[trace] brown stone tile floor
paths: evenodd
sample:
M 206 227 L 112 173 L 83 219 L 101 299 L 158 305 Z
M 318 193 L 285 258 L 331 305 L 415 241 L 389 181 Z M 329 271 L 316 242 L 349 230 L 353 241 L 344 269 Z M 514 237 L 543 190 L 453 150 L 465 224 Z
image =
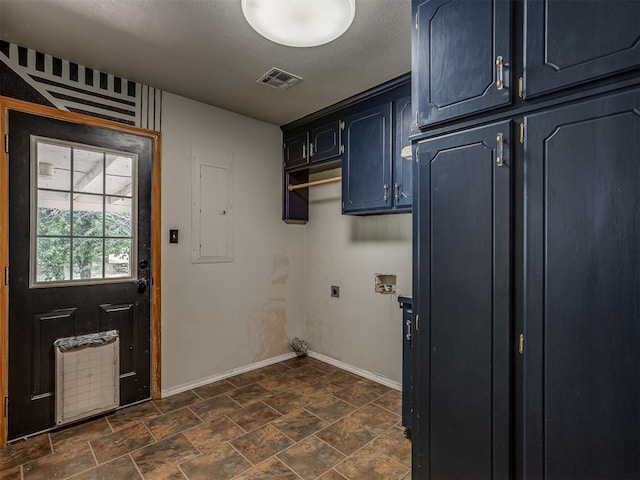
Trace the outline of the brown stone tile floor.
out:
M 38 480 L 61 479 L 88 480 L 202 480 L 231 479 L 254 480 L 263 479 L 286 480 L 410 480 L 410 441 L 404 438 L 400 422 L 401 397 L 399 392 L 311 358 L 303 357 L 288 360 L 160 400 L 143 403 L 91 421 L 12 444 L 0 451 L 0 480 Z

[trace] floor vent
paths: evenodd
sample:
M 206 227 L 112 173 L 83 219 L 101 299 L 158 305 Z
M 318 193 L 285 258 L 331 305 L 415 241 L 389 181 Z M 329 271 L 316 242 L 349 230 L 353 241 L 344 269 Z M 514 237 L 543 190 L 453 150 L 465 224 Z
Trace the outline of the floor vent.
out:
M 114 409 L 119 405 L 119 338 L 116 330 L 94 334 L 56 339 L 54 343 L 56 362 L 56 425 L 62 425 Z
M 259 78 L 256 82 L 262 84 L 278 89 L 283 90 L 287 89 L 300 82 L 303 78 L 277 68 L 273 67 Z

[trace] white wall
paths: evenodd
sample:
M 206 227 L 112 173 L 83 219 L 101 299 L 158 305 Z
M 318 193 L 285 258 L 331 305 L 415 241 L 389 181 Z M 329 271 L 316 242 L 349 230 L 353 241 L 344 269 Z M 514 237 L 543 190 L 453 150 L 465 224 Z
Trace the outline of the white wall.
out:
M 310 345 L 310 349 L 364 370 L 401 382 L 402 322 L 397 296 L 374 293 L 374 273 L 397 274 L 398 294 L 411 294 L 412 227 L 410 214 L 402 214 L 360 217 L 341 215 L 341 183 L 335 183 L 310 188 L 309 222 L 305 227 L 305 327 L 304 334 Z M 340 285 L 340 298 L 330 298 L 330 285 Z M 340 175 L 340 170 L 322 173 L 314 179 Z
M 288 352 L 288 338 L 302 334 L 303 318 L 303 261 L 304 227 L 285 225 L 281 218 L 281 134 L 278 127 L 165 92 L 163 96 L 162 125 L 162 390 L 167 390 Z M 234 259 L 233 263 L 191 264 L 191 187 L 193 146 L 234 153 L 233 177 L 233 215 Z M 168 244 L 169 229 L 179 229 L 179 244 Z

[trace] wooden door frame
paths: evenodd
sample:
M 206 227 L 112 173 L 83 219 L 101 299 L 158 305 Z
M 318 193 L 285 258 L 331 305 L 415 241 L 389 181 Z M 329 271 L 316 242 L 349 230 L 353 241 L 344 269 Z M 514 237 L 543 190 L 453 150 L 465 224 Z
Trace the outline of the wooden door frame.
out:
M 2 403 L 0 410 L 0 449 L 6 445 L 8 421 L 5 398 L 8 398 L 8 286 L 4 283 L 5 267 L 9 266 L 8 194 L 9 182 L 9 155 L 5 149 L 5 139 L 9 129 L 8 120 L 9 111 L 17 111 L 65 121 L 72 123 L 102 128 L 145 137 L 153 141 L 151 208 L 152 212 L 151 227 L 152 275 L 153 282 L 151 293 L 151 390 L 152 398 L 157 399 L 161 397 L 161 133 L 81 114 L 74 113 L 10 98 L 0 96 L 0 132 L 2 143 L 0 150 L 0 221 L 0 268 L 2 274 L 0 278 L 0 399 Z

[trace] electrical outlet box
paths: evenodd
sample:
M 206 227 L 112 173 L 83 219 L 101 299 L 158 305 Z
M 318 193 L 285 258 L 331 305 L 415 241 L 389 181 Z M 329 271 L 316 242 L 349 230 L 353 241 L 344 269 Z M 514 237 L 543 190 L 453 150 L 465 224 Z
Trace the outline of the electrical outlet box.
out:
M 338 298 L 340 297 L 340 287 L 338 286 L 331 286 L 331 297 Z

